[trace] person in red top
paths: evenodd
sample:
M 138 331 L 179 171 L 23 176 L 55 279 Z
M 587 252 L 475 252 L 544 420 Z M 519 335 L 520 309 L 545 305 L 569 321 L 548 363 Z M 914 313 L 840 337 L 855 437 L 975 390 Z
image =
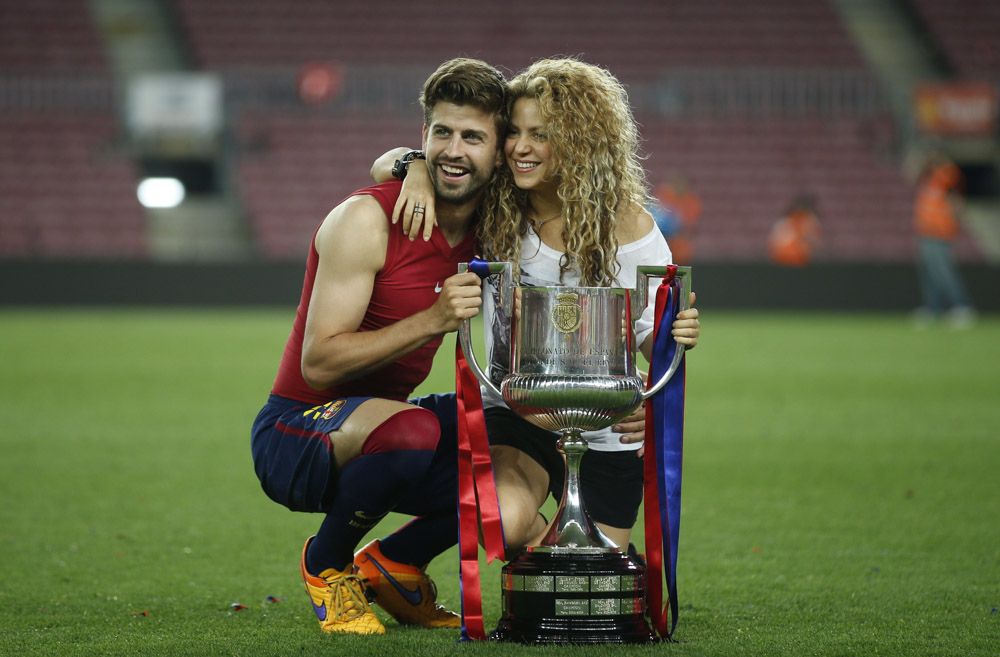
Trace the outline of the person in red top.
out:
M 974 319 L 975 314 L 955 260 L 952 247 L 960 229 L 958 218 L 962 205 L 963 175 L 957 166 L 939 154 L 931 154 L 926 160 L 919 176 L 914 213 L 914 226 L 917 239 L 917 263 L 923 302 L 915 315 L 919 327 L 948 311 L 955 328 L 966 328 Z
M 325 514 L 319 529 L 304 545 L 299 569 L 322 631 L 361 634 L 383 633 L 385 628 L 366 600 L 366 594 L 401 623 L 460 628 L 460 617 L 436 604 L 435 587 L 424 572 L 427 562 L 456 543 L 457 473 L 456 405 L 454 393 L 407 400 L 431 369 L 433 356 L 443 337 L 479 312 L 482 282 L 474 273 L 457 274 L 458 263 L 472 260 L 477 210 L 485 189 L 502 157 L 500 131 L 506 122 L 506 80 L 496 69 L 479 60 L 457 59 L 445 63 L 426 81 L 420 99 L 424 110 L 423 149 L 435 192 L 437 223 L 429 240 L 412 242 L 390 221 L 401 187 L 397 180 L 357 191 L 332 210 L 317 229 L 309 251 L 301 299 L 270 396 L 253 425 L 251 445 L 255 471 L 267 496 L 291 510 Z M 359 542 L 390 510 L 413 515 L 415 519 L 393 534 L 355 551 Z
M 818 246 L 820 238 L 820 225 L 817 215 L 815 199 L 811 196 L 802 196 L 794 201 L 785 213 L 774 225 L 769 236 L 769 250 L 773 263 L 786 266 L 805 266 L 811 261 L 814 249 Z

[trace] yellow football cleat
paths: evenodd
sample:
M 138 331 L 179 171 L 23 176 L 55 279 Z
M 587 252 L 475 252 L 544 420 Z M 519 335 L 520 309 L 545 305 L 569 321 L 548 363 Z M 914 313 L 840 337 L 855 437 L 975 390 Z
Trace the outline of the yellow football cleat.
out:
M 436 603 L 436 586 L 421 568 L 387 559 L 380 551 L 380 540 L 374 540 L 355 554 L 354 568 L 371 593 L 374 601 L 401 624 L 414 624 L 430 628 L 461 628 L 461 617 Z
M 306 569 L 305 555 L 311 537 L 304 546 L 300 568 L 306 591 L 319 621 L 321 629 L 325 632 L 364 634 L 385 634 L 385 628 L 369 605 L 364 594 L 364 587 L 359 577 L 353 574 L 352 570 L 342 572 L 332 568 L 322 571 L 319 576 L 311 575 Z

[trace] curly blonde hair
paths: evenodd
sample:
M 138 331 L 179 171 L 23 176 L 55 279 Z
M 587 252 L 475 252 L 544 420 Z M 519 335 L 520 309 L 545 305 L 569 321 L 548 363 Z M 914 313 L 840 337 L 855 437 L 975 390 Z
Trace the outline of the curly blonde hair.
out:
M 538 60 L 510 82 L 508 97 L 508 116 L 518 98 L 529 98 L 537 101 L 552 150 L 552 165 L 558 184 L 557 192 L 562 206 L 564 254 L 560 262 L 561 278 L 571 269 L 578 269 L 582 286 L 606 286 L 615 284 L 618 271 L 616 257 L 618 246 L 615 230 L 616 214 L 633 204 L 645 206 L 649 199 L 649 188 L 638 152 L 640 138 L 624 87 L 605 69 L 570 58 Z M 483 203 L 478 238 L 488 259 L 510 261 L 518 265 L 522 240 L 530 226 L 528 194 L 515 186 L 512 173 L 506 165 L 497 168 L 497 184 L 490 186 Z

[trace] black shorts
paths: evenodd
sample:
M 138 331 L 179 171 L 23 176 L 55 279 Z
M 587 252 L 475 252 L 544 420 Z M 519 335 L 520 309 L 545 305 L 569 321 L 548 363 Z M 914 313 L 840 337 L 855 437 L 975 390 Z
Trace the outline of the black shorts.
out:
M 586 509 L 593 520 L 617 528 L 630 528 L 635 524 L 643 494 L 643 462 L 633 450 L 617 451 L 600 451 L 591 449 L 584 454 L 580 466 L 581 492 Z M 549 492 L 558 501 L 562 498 L 565 476 L 564 460 L 556 447 L 558 435 L 529 423 L 505 407 L 486 407 L 485 418 L 490 446 L 504 445 L 516 448 L 531 457 L 549 474 Z

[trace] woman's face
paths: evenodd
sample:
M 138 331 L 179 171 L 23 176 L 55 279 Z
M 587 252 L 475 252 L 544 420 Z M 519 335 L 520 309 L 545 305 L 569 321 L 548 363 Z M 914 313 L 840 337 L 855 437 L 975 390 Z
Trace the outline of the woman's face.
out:
M 520 189 L 539 192 L 554 191 L 557 187 L 552 170 L 552 151 L 542 119 L 537 101 L 530 98 L 519 98 L 514 104 L 505 143 L 505 155 L 508 166 L 513 173 L 516 186 Z

